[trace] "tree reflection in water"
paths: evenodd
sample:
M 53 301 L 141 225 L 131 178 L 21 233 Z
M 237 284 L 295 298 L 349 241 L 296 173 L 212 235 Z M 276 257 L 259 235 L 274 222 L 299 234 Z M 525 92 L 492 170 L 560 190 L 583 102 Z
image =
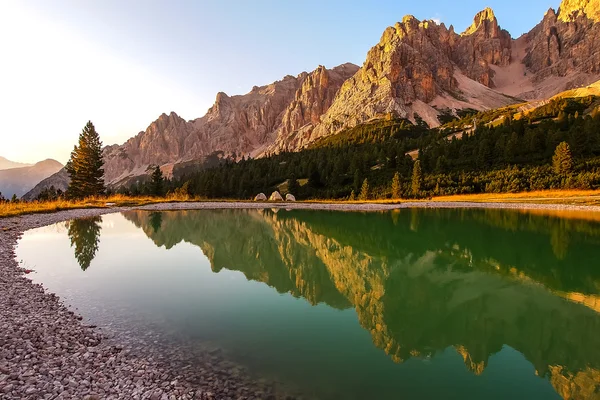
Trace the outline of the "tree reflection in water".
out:
M 82 218 L 67 222 L 68 232 L 72 248 L 74 245 L 74 254 L 82 270 L 86 271 L 89 267 L 96 254 L 100 240 L 101 225 L 102 219 L 101 215 L 96 217 Z

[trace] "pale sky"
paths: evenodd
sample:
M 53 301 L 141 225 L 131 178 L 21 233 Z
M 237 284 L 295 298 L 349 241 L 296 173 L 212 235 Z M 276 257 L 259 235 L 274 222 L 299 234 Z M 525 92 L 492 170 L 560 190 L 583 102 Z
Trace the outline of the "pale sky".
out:
M 442 0 L 403 1 L 395 0 L 368 1 L 316 0 L 297 1 L 277 0 L 200 1 L 90 0 L 0 0 L 0 155 L 14 161 L 35 162 L 51 157 L 65 164 L 84 124 L 91 119 L 105 145 L 123 142 L 143 130 L 162 113 L 174 111 L 187 120 L 201 117 L 212 104 L 218 90 L 233 95 L 246 93 L 255 85 L 263 85 L 286 76 L 314 70 L 320 63 L 330 68 L 348 61 L 362 66 L 368 49 L 377 43 L 384 29 L 410 13 L 421 19 L 436 19 L 461 31 L 467 28 L 475 14 L 487 6 L 493 7 L 501 25 L 516 37 L 527 31 L 540 21 L 548 7 L 558 8 L 560 0 L 485 0 L 446 1 Z

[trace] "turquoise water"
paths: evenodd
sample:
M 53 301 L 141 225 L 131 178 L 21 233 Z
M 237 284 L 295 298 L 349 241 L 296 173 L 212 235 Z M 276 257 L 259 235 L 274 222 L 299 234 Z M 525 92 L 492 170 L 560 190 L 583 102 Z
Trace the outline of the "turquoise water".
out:
M 202 210 L 155 213 L 136 211 L 78 220 L 26 232 L 16 252 L 23 264 L 36 271 L 32 278 L 62 297 L 92 323 L 134 333 L 141 322 L 149 322 L 160 333 L 220 347 L 230 357 L 260 376 L 289 384 L 312 398 L 333 399 L 459 398 L 464 399 L 600 399 L 600 223 L 498 210 L 408 210 L 380 213 L 351 213 L 316 211 Z

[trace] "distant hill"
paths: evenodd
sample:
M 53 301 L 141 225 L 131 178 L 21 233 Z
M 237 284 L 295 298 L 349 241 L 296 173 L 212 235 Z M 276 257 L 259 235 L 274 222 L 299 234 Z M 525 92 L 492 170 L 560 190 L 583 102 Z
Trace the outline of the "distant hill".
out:
M 49 188 L 53 186 L 57 190 L 61 189 L 64 193 L 67 190 L 70 180 L 69 176 L 66 170 L 63 168 L 54 174 L 46 178 L 41 181 L 25 194 L 21 198 L 28 201 L 35 200 L 42 190 Z
M 52 159 L 48 159 L 43 161 L 39 162 L 32 166 L 0 170 L 0 192 L 4 197 L 9 198 L 15 193 L 19 197 L 26 193 L 41 181 L 62 169 L 63 165 L 57 161 Z
M 9 160 L 4 157 L 0 156 L 0 170 L 25 167 L 31 166 L 31 164 L 22 163 L 16 162 Z

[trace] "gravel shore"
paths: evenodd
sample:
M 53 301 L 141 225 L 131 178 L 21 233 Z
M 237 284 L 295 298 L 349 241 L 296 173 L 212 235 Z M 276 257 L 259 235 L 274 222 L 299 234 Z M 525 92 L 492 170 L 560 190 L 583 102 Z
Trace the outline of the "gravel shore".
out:
M 22 234 L 26 230 L 76 218 L 119 212 L 133 209 L 125 207 L 71 210 L 47 214 L 35 214 L 0 219 L 0 399 L 210 399 L 266 399 L 293 398 L 270 383 L 253 379 L 249 373 L 227 360 L 218 350 L 182 351 L 181 362 L 187 366 L 181 368 L 157 354 L 138 355 L 125 344 L 113 343 L 97 328 L 85 325 L 82 318 L 65 306 L 55 294 L 47 293 L 41 285 L 33 284 L 15 259 L 15 247 Z M 600 212 L 600 207 L 543 204 L 430 202 L 386 204 L 267 203 L 211 202 L 207 203 L 165 203 L 134 208 L 148 210 L 213 209 L 230 208 L 272 208 L 362 211 L 376 211 L 414 207 L 437 208 L 494 208 L 572 210 Z

